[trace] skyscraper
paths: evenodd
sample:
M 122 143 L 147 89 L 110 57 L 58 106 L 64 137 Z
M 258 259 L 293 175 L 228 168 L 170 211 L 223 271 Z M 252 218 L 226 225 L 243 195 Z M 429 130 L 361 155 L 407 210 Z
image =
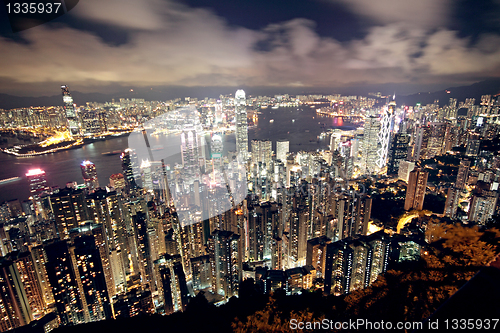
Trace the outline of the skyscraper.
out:
M 121 155 L 122 167 L 126 183 L 129 189 L 136 189 L 137 186 L 134 174 L 134 169 L 138 167 L 137 162 L 137 156 L 132 149 L 127 148 Z
M 389 154 L 388 169 L 388 174 L 398 174 L 400 162 L 405 160 L 408 154 L 408 149 L 410 140 L 410 136 L 406 134 L 396 133 L 393 138 Z
M 422 170 L 418 168 L 410 172 L 406 194 L 404 210 L 414 209 L 418 210 L 422 210 L 426 191 L 427 180 L 428 176 L 428 172 Z
M 377 162 L 378 154 L 377 156 L 380 126 L 380 122 L 377 116 L 370 116 L 365 118 L 365 121 L 363 135 L 362 156 L 363 160 L 363 169 L 364 173 L 369 174 L 373 174 L 378 172 L 379 168 Z
M 268 140 L 252 140 L 251 142 L 252 158 L 252 163 L 258 164 L 259 162 L 265 164 L 267 169 L 270 167 L 272 158 L 272 142 Z
M 0 328 L 1 332 L 9 330 L 28 324 L 32 321 L 32 314 L 27 296 L 22 283 L 20 274 L 14 262 L 3 258 L 0 261 Z
M 78 122 L 78 119 L 71 94 L 70 95 L 69 87 L 63 84 L 61 87 L 64 105 L 64 109 L 65 111 L 68 124 L 68 130 L 71 135 L 80 135 L 80 130 Z
M 88 220 L 87 208 L 85 200 L 85 193 L 81 190 L 75 190 L 71 188 L 66 188 L 50 196 L 50 201 L 56 224 L 59 237 L 62 239 L 69 237 L 70 230 L 79 226 L 83 222 Z
M 47 258 L 46 264 L 48 276 L 53 293 L 58 314 L 63 325 L 73 325 L 88 322 L 85 314 L 84 303 L 78 281 L 80 277 L 75 274 L 74 266 L 76 262 L 75 258 L 70 249 L 66 241 L 57 241 L 45 246 L 45 251 Z
M 213 275 L 212 278 L 212 287 L 215 293 L 224 296 L 226 300 L 238 294 L 239 281 L 241 280 L 242 268 L 242 256 L 240 242 L 240 236 L 229 231 L 215 230 L 209 238 L 209 252 Z
M 234 100 L 235 108 L 236 132 L 236 147 L 238 156 L 244 163 L 248 158 L 248 127 L 246 105 L 246 99 L 245 92 L 241 89 L 236 91 Z
M 26 175 L 30 185 L 30 194 L 34 197 L 40 197 L 40 196 L 44 191 L 48 190 L 46 178 L 45 173 L 46 172 L 40 169 L 30 169 Z
M 378 140 L 380 145 L 377 151 L 377 155 L 378 157 L 376 163 L 378 168 L 380 169 L 384 168 L 387 164 L 388 153 L 391 134 L 393 127 L 395 108 L 396 105 L 394 101 L 391 101 L 386 109 L 383 114 L 380 123 L 380 130 L 378 134 Z
M 97 176 L 96 168 L 94 163 L 88 160 L 86 160 L 81 163 L 81 170 L 85 185 L 88 191 L 91 192 L 95 191 L 96 189 L 100 187 L 99 184 Z
M 278 140 L 276 144 L 276 159 L 282 161 L 284 164 L 286 161 L 287 155 L 289 152 L 289 141 L 287 140 Z
M 186 181 L 191 184 L 194 180 L 198 180 L 200 175 L 199 154 L 199 150 L 204 148 L 199 146 L 199 135 L 195 127 L 191 124 L 185 125 L 181 134 L 181 153 L 182 161 L 184 169 L 184 173 L 187 177 Z

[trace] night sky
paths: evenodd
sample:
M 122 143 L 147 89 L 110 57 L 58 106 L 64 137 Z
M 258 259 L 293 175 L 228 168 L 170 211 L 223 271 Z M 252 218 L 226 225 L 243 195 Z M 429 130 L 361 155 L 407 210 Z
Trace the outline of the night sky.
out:
M 77 6 L 67 14 L 49 23 L 18 33 L 11 33 L 3 4 L 0 11 L 0 93 L 28 96 L 53 95 L 59 84 L 68 84 L 72 89 L 84 92 L 112 92 L 121 87 L 214 86 L 330 87 L 335 88 L 353 86 L 395 84 L 406 92 L 467 84 L 494 77 L 500 77 L 500 0 L 216 0 L 80 0 Z

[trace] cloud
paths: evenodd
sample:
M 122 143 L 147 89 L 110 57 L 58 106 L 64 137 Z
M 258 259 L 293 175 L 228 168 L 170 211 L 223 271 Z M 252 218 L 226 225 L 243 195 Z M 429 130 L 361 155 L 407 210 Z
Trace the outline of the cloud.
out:
M 404 23 L 410 26 L 429 27 L 437 27 L 446 25 L 448 19 L 452 1 L 450 0 L 421 0 L 419 1 L 409 0 L 329 0 L 328 1 L 344 4 L 354 12 L 367 18 L 371 19 L 378 24 Z
M 0 51 L 2 59 L 0 74 L 0 91 L 9 92 L 33 84 L 70 84 L 75 90 L 92 91 L 108 85 L 156 86 L 162 85 L 209 86 L 336 86 L 363 83 L 408 83 L 437 82 L 459 76 L 463 78 L 498 75 L 500 66 L 500 37 L 494 34 L 482 36 L 476 44 L 471 45 L 470 40 L 461 38 L 454 32 L 443 28 L 430 31 L 428 26 L 410 26 L 405 22 L 387 23 L 369 28 L 365 37 L 347 42 L 319 36 L 315 31 L 315 22 L 299 18 L 277 24 L 272 24 L 258 31 L 228 25 L 224 19 L 205 9 L 194 9 L 174 2 L 154 0 L 130 2 L 118 12 L 106 2 L 90 1 L 81 2 L 73 11 L 81 18 L 127 29 L 129 36 L 127 43 L 118 46 L 110 45 L 92 33 L 66 27 L 52 28 L 41 26 L 23 32 L 23 37 L 30 42 L 25 44 L 0 37 Z M 380 22 L 384 21 L 384 15 L 380 14 Z M 263 43 L 267 46 L 263 48 L 256 47 Z

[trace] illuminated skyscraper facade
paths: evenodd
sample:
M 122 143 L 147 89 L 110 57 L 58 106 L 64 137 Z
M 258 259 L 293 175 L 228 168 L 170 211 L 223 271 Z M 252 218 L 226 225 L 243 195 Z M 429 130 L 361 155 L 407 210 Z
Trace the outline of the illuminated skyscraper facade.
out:
M 121 155 L 123 174 L 125 178 L 126 183 L 129 189 L 136 189 L 137 187 L 134 171 L 138 166 L 137 163 L 137 156 L 133 150 L 128 148 Z
M 84 181 L 86 187 L 89 192 L 93 192 L 94 191 L 100 187 L 99 184 L 97 176 L 96 168 L 94 163 L 88 160 L 86 160 L 81 163 L 81 168 L 82 174 Z
M 235 108 L 236 134 L 236 146 L 238 157 L 240 157 L 242 162 L 248 160 L 248 127 L 246 105 L 246 99 L 245 92 L 241 89 L 236 91 L 234 102 Z
M 411 172 L 410 172 L 406 194 L 404 209 L 407 210 L 414 209 L 418 210 L 422 210 L 426 191 L 427 180 L 428 176 L 428 172 L 424 171 L 420 169 L 415 169 Z
M 387 164 L 388 155 L 391 136 L 394 124 L 394 120 L 395 108 L 396 104 L 393 100 L 384 111 L 384 112 L 380 121 L 380 130 L 378 134 L 378 140 L 380 145 L 377 151 L 377 159 L 376 164 L 379 169 L 384 168 Z
M 26 175 L 27 178 L 30 186 L 30 194 L 34 197 L 38 197 L 44 192 L 48 190 L 48 188 L 46 178 L 45 171 L 44 171 L 40 169 L 30 169 Z
M 289 152 L 289 141 L 287 140 L 278 140 L 276 144 L 276 159 L 279 160 L 284 163 L 286 162 L 287 155 Z
M 68 128 L 69 132 L 72 136 L 80 135 L 80 128 L 76 111 L 73 103 L 73 99 L 70 93 L 68 86 L 64 85 L 61 87 L 63 99 L 64 107 L 68 124 Z
M 365 174 L 374 174 L 378 172 L 380 168 L 378 166 L 377 162 L 379 145 L 378 144 L 380 128 L 380 120 L 375 116 L 370 116 L 365 118 L 365 121 L 363 135 L 362 156 L 363 160 L 363 169 Z

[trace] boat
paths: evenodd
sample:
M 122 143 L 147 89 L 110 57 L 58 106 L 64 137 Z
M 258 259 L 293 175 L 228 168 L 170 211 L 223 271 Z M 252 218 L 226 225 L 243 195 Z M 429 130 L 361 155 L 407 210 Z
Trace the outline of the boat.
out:
M 270 121 L 268 122 L 273 123 L 274 121 L 274 119 L 270 119 Z
M 295 119 L 292 119 L 293 124 L 295 121 Z
M 101 154 L 103 155 L 115 155 L 120 154 L 123 152 L 120 150 L 116 150 L 111 152 L 105 152 Z
M 274 105 L 276 106 L 272 106 L 272 109 L 278 109 L 279 107 L 279 105 Z

